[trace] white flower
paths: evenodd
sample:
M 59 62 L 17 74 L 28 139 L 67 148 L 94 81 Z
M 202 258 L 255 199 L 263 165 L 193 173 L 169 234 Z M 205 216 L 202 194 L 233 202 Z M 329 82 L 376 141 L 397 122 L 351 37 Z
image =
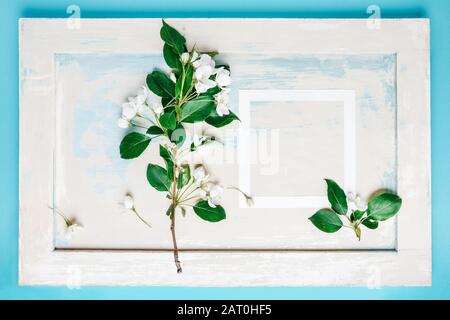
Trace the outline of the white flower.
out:
M 147 88 L 146 86 L 141 86 L 141 87 L 134 101 L 135 101 L 137 108 L 138 112 L 143 108 L 145 108 L 145 103 L 150 92 Z
M 185 159 L 177 159 L 176 163 L 174 164 L 176 164 L 175 168 L 176 166 L 177 176 L 180 171 L 184 173 L 189 168 L 189 164 L 187 163 Z
M 189 62 L 189 58 L 190 56 L 189 52 L 186 52 L 182 53 L 180 57 L 180 61 L 183 63 L 185 63 Z
M 165 144 L 165 148 L 169 150 L 171 154 L 175 154 L 177 151 L 177 146 L 175 143 L 171 142 L 170 142 Z
M 222 91 L 215 95 L 216 105 L 216 111 L 219 116 L 228 115 L 229 113 L 228 105 L 229 101 L 229 96 L 227 91 L 226 90 L 222 90 Z
M 149 92 L 147 88 L 143 86 L 142 86 L 137 96 L 135 97 L 129 97 L 127 102 L 123 104 L 122 105 L 122 118 L 126 119 L 127 120 L 131 120 L 139 114 L 141 114 L 145 111 L 146 107 L 145 103 Z
M 148 91 L 146 100 L 147 104 L 157 115 L 161 114 L 164 110 L 161 100 L 161 97 L 157 96 L 157 95 L 150 91 Z
M 209 192 L 208 202 L 209 206 L 214 208 L 215 206 L 220 204 L 221 197 L 223 192 L 223 187 L 217 184 L 213 186 Z
M 209 186 L 207 184 L 203 184 L 201 187 L 200 192 L 200 196 L 203 200 L 207 200 L 208 199 L 209 191 Z
M 347 193 L 347 195 L 346 196 L 349 209 L 349 210 L 353 211 L 358 210 L 363 211 L 367 210 L 367 205 L 359 196 L 352 193 Z
M 197 69 L 203 66 L 210 66 L 213 71 L 215 67 L 215 62 L 211 57 L 210 55 L 206 54 L 201 54 L 199 59 L 197 60 L 194 59 L 193 65 L 195 69 Z M 212 71 L 211 72 L 212 74 Z
M 134 101 L 130 101 L 123 104 L 122 105 L 122 118 L 126 119 L 127 120 L 132 120 L 137 114 L 137 106 Z
M 137 96 L 128 98 L 128 102 L 122 104 L 122 117 L 118 121 L 118 125 L 122 128 L 126 128 L 130 126 L 129 122 L 137 116 L 148 116 L 149 108 L 156 114 L 158 115 L 162 113 L 164 109 L 162 105 L 161 98 L 156 95 L 152 92 L 145 86 L 142 86 L 139 91 Z
M 209 79 L 205 80 L 207 81 L 197 81 L 195 84 L 195 88 L 198 94 L 199 93 L 203 93 L 207 91 L 209 89 L 214 87 L 215 86 L 215 82 Z
M 203 200 L 207 200 L 210 207 L 215 208 L 220 202 L 223 191 L 223 187 L 219 185 L 215 184 L 211 187 L 207 184 L 203 183 L 200 188 L 200 196 Z
M 175 84 L 177 80 L 174 72 L 170 72 L 169 77 Z
M 128 194 L 126 194 L 124 198 L 123 204 L 122 202 L 121 205 L 127 210 L 124 212 L 136 215 L 141 221 L 149 227 L 151 228 L 151 224 L 144 219 L 137 211 L 134 206 L 134 200 L 132 196 Z
M 213 75 L 215 66 L 215 61 L 207 54 L 202 54 L 199 59 L 195 60 L 193 63 L 195 70 L 194 77 L 196 81 L 195 88 L 198 93 L 203 93 L 207 91 L 207 90 L 216 86 L 215 80 L 208 79 Z
M 207 181 L 208 176 L 204 167 L 202 166 L 198 166 L 200 167 L 195 168 L 193 173 L 192 175 L 195 181 L 197 181 L 201 183 L 203 183 Z
M 74 234 L 79 230 L 84 229 L 82 228 L 84 227 L 79 224 L 72 222 L 71 223 L 70 221 L 66 223 L 66 227 L 64 236 L 67 241 L 71 240 Z
M 131 195 L 127 195 L 124 197 L 124 201 L 123 204 L 125 208 L 126 209 L 130 210 L 134 208 L 134 200 L 132 196 Z
M 155 114 L 160 115 L 162 112 L 163 114 L 164 109 L 162 105 L 162 104 L 160 105 L 154 105 L 153 108 L 152 108 L 155 113 Z
M 126 128 L 130 127 L 130 122 L 127 120 L 123 118 L 119 118 L 118 121 L 118 126 L 121 128 Z
M 222 88 L 227 86 L 231 84 L 231 80 L 230 73 L 228 70 L 223 67 L 220 68 L 215 70 L 215 74 L 216 74 L 215 80 L 218 86 Z
M 215 80 L 208 79 L 214 74 L 215 62 L 211 57 L 211 56 L 207 54 L 203 54 L 197 59 L 198 55 L 195 51 L 192 56 L 191 61 L 195 69 L 194 76 L 196 81 L 195 88 L 198 93 L 203 93 L 207 91 L 207 90 L 216 86 Z
M 199 93 L 203 93 L 207 91 L 207 90 L 216 86 L 216 82 L 208 78 L 213 74 L 213 67 L 212 67 L 208 65 L 204 65 L 199 67 L 195 70 L 194 77 L 196 81 L 195 86 L 196 91 Z
M 217 184 L 215 184 L 211 189 L 209 192 L 210 197 L 216 199 L 221 197 L 223 192 L 223 187 L 221 185 Z
M 198 59 L 198 53 L 195 51 L 191 52 L 193 53 L 186 52 L 182 53 L 180 57 L 180 61 L 184 63 L 192 62 Z M 192 57 L 189 59 L 190 55 Z
M 190 62 L 194 62 L 195 61 L 199 58 L 199 54 L 195 51 L 193 51 L 192 54 Z
M 193 143 L 195 147 L 197 147 L 201 146 L 204 141 L 206 140 L 206 137 L 204 136 L 200 136 L 196 134 L 194 134 L 193 139 Z

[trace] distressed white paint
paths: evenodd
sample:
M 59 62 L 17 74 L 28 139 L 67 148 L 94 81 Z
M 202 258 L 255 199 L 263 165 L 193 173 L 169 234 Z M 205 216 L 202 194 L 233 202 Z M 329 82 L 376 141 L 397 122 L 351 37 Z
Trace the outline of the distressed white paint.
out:
M 83 19 L 81 29 L 67 29 L 64 19 L 23 19 L 20 23 L 20 108 L 20 246 L 19 283 L 34 285 L 65 285 L 72 279 L 74 270 L 79 270 L 81 285 L 197 285 L 201 286 L 310 285 L 369 285 L 374 282 L 380 285 L 429 285 L 431 281 L 431 233 L 429 115 L 429 33 L 428 20 L 418 19 L 382 20 L 382 28 L 375 30 L 366 28 L 365 20 L 254 19 L 174 19 L 169 22 L 184 32 L 189 40 L 228 54 L 262 54 L 267 55 L 283 53 L 312 54 L 397 54 L 397 90 L 398 192 L 404 200 L 401 213 L 398 217 L 396 250 L 329 251 L 325 250 L 232 251 L 206 250 L 182 252 L 181 257 L 184 264 L 184 274 L 175 274 L 170 251 L 55 250 L 53 235 L 53 215 L 48 207 L 53 201 L 53 147 L 57 138 L 52 126 L 45 125 L 59 119 L 55 112 L 56 92 L 54 57 L 55 53 L 107 53 L 160 54 L 162 45 L 159 35 L 160 19 Z M 334 244 L 333 237 L 325 238 L 321 232 L 311 231 L 322 242 Z M 248 224 L 239 226 L 244 231 L 255 227 L 255 220 L 249 216 Z
M 347 229 L 332 236 L 320 232 L 307 221 L 308 216 L 328 203 L 312 203 L 299 209 L 297 200 L 315 196 L 324 199 L 326 188 L 323 178 L 330 177 L 345 185 L 347 190 L 355 190 L 345 183 L 345 178 L 358 177 L 358 191 L 363 197 L 379 188 L 396 188 L 395 90 L 395 86 L 383 88 L 382 82 L 395 83 L 395 55 L 316 55 L 276 54 L 253 56 L 229 53 L 217 58 L 231 63 L 233 79 L 230 105 L 240 116 L 244 114 L 243 99 L 238 97 L 241 92 L 264 92 L 255 98 L 248 109 L 250 118 L 218 130 L 206 125 L 195 125 L 195 130 L 215 134 L 226 145 L 212 144 L 200 149 L 195 158 L 206 162 L 213 178 L 226 185 L 238 185 L 238 171 L 242 163 L 235 160 L 241 152 L 237 147 L 237 135 L 251 125 L 251 148 L 247 151 L 252 162 L 248 174 L 252 183 L 251 190 L 244 186 L 243 190 L 256 197 L 256 207 L 238 207 L 239 195 L 234 191 L 227 191 L 221 204 L 226 208 L 228 219 L 216 224 L 205 223 L 189 211 L 186 219 L 179 219 L 177 225 L 179 247 L 185 249 L 393 249 L 396 245 L 396 219 L 384 223 L 381 229 L 366 232 L 361 242 L 356 241 L 353 232 Z M 166 215 L 168 200 L 148 185 L 144 172 L 148 162 L 163 164 L 154 142 L 138 160 L 126 161 L 119 158 L 118 146 L 125 132 L 116 126 L 122 102 L 142 84 L 148 71 L 164 65 L 161 54 L 79 53 L 58 53 L 55 57 L 57 128 L 55 152 L 54 206 L 68 215 L 76 217 L 86 227 L 68 242 L 62 237 L 63 221 L 56 215 L 55 248 L 102 249 L 170 249 L 172 245 Z M 348 105 L 342 97 L 310 95 L 310 100 L 292 100 L 293 94 L 303 87 L 320 88 L 320 92 L 337 92 L 326 88 L 340 88 L 341 95 L 350 91 L 341 88 L 352 88 L 358 105 L 357 122 L 344 117 Z M 119 203 L 127 191 L 134 195 L 139 212 L 155 226 L 150 230 L 132 215 L 124 214 Z M 354 153 L 345 149 L 351 139 L 358 142 L 358 166 L 350 171 L 343 166 L 356 160 Z M 269 138 L 270 157 L 257 157 L 264 154 L 264 137 Z M 276 101 L 264 98 L 266 92 L 278 92 Z M 261 203 L 261 197 L 278 198 L 276 203 Z M 254 221 L 258 217 L 257 228 L 248 228 Z M 344 134 L 353 127 L 358 134 Z

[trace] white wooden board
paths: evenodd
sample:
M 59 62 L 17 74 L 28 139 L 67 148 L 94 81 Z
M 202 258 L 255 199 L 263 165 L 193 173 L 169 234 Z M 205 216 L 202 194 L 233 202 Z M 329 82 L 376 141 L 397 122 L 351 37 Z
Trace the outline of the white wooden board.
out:
M 225 145 L 205 149 L 200 157 L 223 183 L 239 186 L 255 195 L 255 206 L 248 209 L 235 193 L 226 194 L 223 205 L 227 210 L 227 220 L 217 224 L 204 223 L 193 214 L 178 220 L 177 234 L 185 273 L 177 276 L 172 265 L 169 222 L 165 214 L 167 203 L 162 195 L 148 187 L 145 175 L 146 163 L 159 161 L 155 145 L 139 159 L 128 162 L 119 158 L 118 146 L 124 132 L 115 126 L 122 102 L 140 86 L 153 68 L 163 68 L 159 19 L 82 19 L 80 29 L 68 29 L 65 19 L 22 19 L 20 23 L 21 86 L 20 137 L 20 284 L 65 284 L 76 276 L 80 285 L 366 285 L 375 278 L 378 285 L 428 285 L 431 280 L 431 237 L 429 119 L 429 39 L 428 19 L 381 20 L 380 29 L 368 29 L 365 20 L 253 19 L 169 19 L 170 23 L 184 33 L 190 45 L 195 42 L 201 49 L 217 49 L 221 54 L 218 58 L 231 66 L 233 79 L 231 107 L 243 120 L 224 130 L 196 126 L 189 129 L 191 133 L 204 130 L 221 135 Z M 321 233 L 306 218 L 327 204 L 324 178 L 332 178 L 364 197 L 381 188 L 397 191 L 404 201 L 398 218 L 385 222 L 377 231 L 364 230 L 362 241 L 357 242 L 352 231 L 343 230 L 333 235 Z M 68 242 L 61 237 L 62 221 L 49 207 L 54 207 L 83 223 L 84 229 Z M 138 210 L 155 226 L 150 230 L 132 216 L 123 213 L 119 203 L 127 191 L 134 195 Z M 132 260 L 135 270 L 126 273 Z

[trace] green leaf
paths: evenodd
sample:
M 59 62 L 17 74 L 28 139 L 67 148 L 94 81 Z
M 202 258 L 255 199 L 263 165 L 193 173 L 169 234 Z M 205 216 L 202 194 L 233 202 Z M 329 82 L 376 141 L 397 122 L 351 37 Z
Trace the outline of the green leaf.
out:
M 379 223 L 378 222 L 378 221 L 370 219 L 370 218 L 363 220 L 361 223 L 365 226 L 370 229 L 375 229 L 377 228 Z
M 164 134 L 164 132 L 160 127 L 156 126 L 152 126 L 148 128 L 147 133 L 147 134 L 156 135 L 160 135 Z
M 160 145 L 159 149 L 160 153 L 160 155 L 163 159 L 166 165 L 167 170 L 167 174 L 170 180 L 173 181 L 173 174 L 174 164 L 172 160 L 172 158 L 169 152 L 164 146 Z
M 211 222 L 217 222 L 222 220 L 226 218 L 225 210 L 219 205 L 218 205 L 214 208 L 210 207 L 207 201 L 203 200 L 199 200 L 193 207 L 195 213 L 202 219 Z
M 176 128 L 176 116 L 175 111 L 171 111 L 173 112 L 167 112 L 162 114 L 159 119 L 160 124 L 165 128 L 172 130 Z
M 145 134 L 137 132 L 133 132 L 126 135 L 122 140 L 120 144 L 120 155 L 122 159 L 132 159 L 137 157 L 141 155 L 145 150 L 151 141 L 151 137 Z
M 180 170 L 180 172 L 177 179 L 177 188 L 180 189 L 181 189 L 188 184 L 191 178 L 190 172 L 190 168 L 188 165 L 183 167 L 183 170 Z
M 323 209 L 318 211 L 312 216 L 309 219 L 317 228 L 324 232 L 329 233 L 333 233 L 337 231 L 341 228 L 343 224 L 341 220 L 338 215 L 334 212 L 328 209 Z
M 190 166 L 188 165 L 186 165 L 184 166 L 183 167 L 184 172 L 183 177 L 183 186 L 186 186 L 190 180 L 191 179 L 191 175 Z
M 160 155 L 164 160 L 168 159 L 166 160 L 170 160 L 172 159 L 171 156 L 170 152 L 162 145 L 160 145 L 159 148 Z
M 184 103 L 182 107 L 181 112 L 180 122 L 184 122 L 189 123 L 199 122 L 205 120 L 212 112 L 214 110 L 215 104 L 214 98 L 210 96 L 201 96 L 197 98 Z
M 352 222 L 357 220 L 361 219 L 364 214 L 364 212 L 359 210 L 355 210 L 351 215 L 350 218 Z
M 402 202 L 401 198 L 395 194 L 389 193 L 383 193 L 371 199 L 368 204 L 368 215 L 371 219 L 379 221 L 383 221 L 388 219 L 395 215 L 400 209 Z
M 186 215 L 186 208 L 184 207 L 180 207 L 182 216 L 185 217 Z
M 200 94 L 203 95 L 210 95 L 210 96 L 214 95 L 218 93 L 222 90 L 220 87 L 216 86 L 214 87 L 209 89 L 204 93 Z
M 193 67 L 189 64 L 187 67 L 181 74 L 177 81 L 175 88 L 175 93 L 177 97 L 185 96 L 189 89 L 192 83 L 193 75 Z
M 161 191 L 169 191 L 171 186 L 172 180 L 169 178 L 167 170 L 160 166 L 159 165 L 149 164 L 147 168 L 147 179 L 151 186 L 153 186 L 156 190 Z
M 216 111 L 217 110 L 213 110 L 213 111 L 208 117 L 205 121 L 209 124 L 217 128 L 219 128 L 227 125 L 233 121 L 236 120 L 240 121 L 240 120 L 231 110 L 228 115 L 219 116 Z
M 175 111 L 175 107 L 173 106 L 167 106 L 164 108 L 164 112 L 167 113 L 171 113 L 169 112 Z
M 174 130 L 170 130 L 168 131 L 168 135 L 171 141 L 175 143 L 178 147 L 181 147 L 184 143 L 186 139 L 186 132 L 182 124 L 178 123 L 180 124 L 177 124 L 175 129 Z
M 193 143 L 191 143 L 190 147 L 190 151 L 193 152 L 197 150 L 200 147 L 206 144 L 211 143 L 217 141 L 216 137 L 212 136 L 204 136 L 205 140 L 204 138 L 201 143 L 197 146 Z
M 218 55 L 220 53 L 217 51 L 209 51 L 207 52 L 201 52 L 201 54 L 206 54 L 213 58 L 214 57 Z
M 361 230 L 359 226 L 355 228 L 354 229 L 355 233 L 358 240 L 359 242 L 361 238 Z
M 163 72 L 158 70 L 156 70 L 147 75 L 146 82 L 149 89 L 155 94 L 161 97 L 166 98 L 171 98 L 175 96 L 175 85 L 173 81 Z
M 163 25 L 160 31 L 160 35 L 162 39 L 165 43 L 173 48 L 176 53 L 180 54 L 184 52 L 185 52 L 185 47 L 186 39 L 175 29 L 168 24 L 163 20 L 163 22 L 162 20 Z
M 336 182 L 330 179 L 325 179 L 325 180 L 327 184 L 327 193 L 328 199 L 334 211 L 339 214 L 344 215 L 346 214 L 348 210 L 348 206 L 345 193 L 339 186 Z
M 165 107 L 174 99 L 170 97 L 163 97 L 162 99 L 161 97 L 161 102 L 163 106 L 164 107 Z
M 219 64 L 217 65 L 216 66 L 217 70 L 218 69 L 222 67 L 227 70 L 230 71 L 231 71 L 230 66 L 228 65 L 223 64 Z
M 182 183 L 183 179 L 182 181 L 183 177 L 183 172 L 180 171 L 177 178 L 177 188 L 178 190 L 182 188 L 183 187 Z
M 171 217 L 173 213 L 173 204 L 170 204 L 169 208 L 167 209 L 166 214 L 167 216 Z
M 177 68 L 179 61 L 179 55 L 171 46 L 166 43 L 163 47 L 163 56 L 168 66 L 172 68 Z
M 193 66 L 190 65 L 186 68 L 185 83 L 183 91 L 183 95 L 186 95 L 187 91 L 189 90 L 191 85 L 192 85 L 194 70 Z

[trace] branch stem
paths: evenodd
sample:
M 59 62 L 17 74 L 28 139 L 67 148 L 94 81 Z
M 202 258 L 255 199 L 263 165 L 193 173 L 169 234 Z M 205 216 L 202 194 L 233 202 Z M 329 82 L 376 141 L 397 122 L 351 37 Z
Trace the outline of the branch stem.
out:
M 177 273 L 182 273 L 182 269 L 181 264 L 179 260 L 178 248 L 177 245 L 175 229 L 175 221 L 176 217 L 175 213 L 177 204 L 177 198 L 176 194 L 177 190 L 177 184 L 176 167 L 174 164 L 173 171 L 173 180 L 174 178 L 172 189 L 172 207 L 171 224 L 170 228 L 172 236 L 173 244 L 174 261 L 177 269 Z
M 139 219 L 146 225 L 150 228 L 152 228 L 151 224 L 144 219 L 137 211 L 134 207 L 132 210 Z

